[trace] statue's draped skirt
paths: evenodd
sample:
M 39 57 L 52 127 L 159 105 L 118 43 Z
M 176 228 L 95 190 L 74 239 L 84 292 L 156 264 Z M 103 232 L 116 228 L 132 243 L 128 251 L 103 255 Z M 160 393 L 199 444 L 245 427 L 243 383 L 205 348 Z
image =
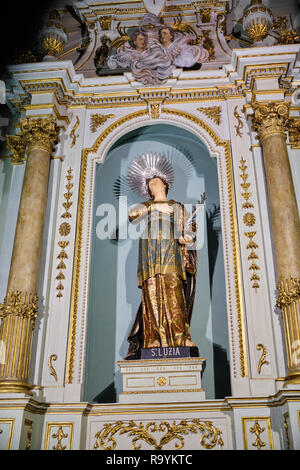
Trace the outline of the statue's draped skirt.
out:
M 142 299 L 135 320 L 128 338 L 130 345 L 126 358 L 130 358 L 141 348 L 184 346 L 193 344 L 190 335 L 190 320 L 194 297 L 195 276 L 191 276 L 186 272 L 182 248 L 178 241 L 178 233 L 175 238 L 176 221 L 179 215 L 173 214 L 169 215 L 157 210 L 153 210 L 147 213 L 145 229 L 139 241 L 139 256 L 137 277 L 139 286 L 142 290 Z M 137 215 L 132 213 L 130 219 L 134 219 Z M 188 255 L 192 256 L 192 252 Z
M 142 313 L 143 329 L 144 333 L 143 338 L 143 348 L 175 346 L 186 346 L 186 338 L 191 341 L 187 310 L 183 286 L 183 281 L 180 275 L 175 272 L 168 274 L 159 274 L 144 281 L 142 288 Z

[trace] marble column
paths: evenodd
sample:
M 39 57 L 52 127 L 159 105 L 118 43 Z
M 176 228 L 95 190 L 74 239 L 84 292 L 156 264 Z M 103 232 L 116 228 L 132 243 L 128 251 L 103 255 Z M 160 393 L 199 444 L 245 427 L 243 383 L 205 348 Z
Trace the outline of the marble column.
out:
M 288 374 L 286 378 L 286 383 L 300 383 L 300 259 L 300 223 L 296 197 L 292 177 L 286 143 L 286 132 L 289 122 L 289 103 L 278 101 L 279 102 L 253 103 L 254 114 L 252 120 L 252 128 L 258 132 L 263 151 L 264 164 L 268 196 L 268 201 L 271 224 L 278 284 L 277 306 L 281 309 L 284 334 L 285 339 Z
M 32 341 L 36 318 L 38 314 L 37 295 L 42 246 L 44 219 L 46 209 L 50 160 L 53 146 L 57 142 L 59 129 L 54 118 L 46 118 L 24 119 L 20 121 L 24 145 L 27 149 L 27 158 L 15 236 L 6 296 L 3 304 L 0 304 L 0 317 L 2 317 L 0 332 L 0 345 L 2 349 L 2 359 L 0 363 L 0 392 L 28 392 L 32 386 L 28 383 Z

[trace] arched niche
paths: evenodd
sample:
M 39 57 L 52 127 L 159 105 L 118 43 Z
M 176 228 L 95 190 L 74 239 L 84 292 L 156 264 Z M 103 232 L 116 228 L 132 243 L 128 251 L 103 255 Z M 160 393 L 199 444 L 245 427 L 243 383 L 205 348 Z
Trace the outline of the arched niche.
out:
M 227 310 L 224 267 L 224 257 L 221 230 L 219 179 L 217 161 L 200 138 L 182 126 L 160 123 L 131 130 L 112 142 L 103 160 L 96 162 L 94 173 L 94 187 L 91 232 L 91 250 L 89 268 L 89 290 L 87 308 L 87 320 L 84 392 L 84 401 L 111 402 L 117 401 L 118 394 L 121 390 L 121 378 L 117 362 L 123 359 L 127 351 L 127 336 L 140 301 L 141 292 L 137 287 L 136 271 L 138 251 L 138 240 L 127 239 L 117 240 L 113 238 L 99 239 L 97 228 L 104 219 L 104 204 L 112 204 L 116 209 L 118 225 L 118 201 L 113 190 L 121 174 L 126 176 L 128 165 L 136 156 L 146 152 L 159 152 L 167 155 L 172 160 L 175 174 L 174 186 L 167 197 L 192 205 L 200 198 L 200 194 L 205 190 L 207 198 L 203 248 L 198 253 L 197 289 L 191 325 L 192 338 L 198 346 L 200 354 L 206 358 L 206 368 L 203 375 L 203 386 L 209 399 L 220 398 L 230 395 L 230 378 Z M 137 197 L 128 192 L 128 206 L 139 201 Z

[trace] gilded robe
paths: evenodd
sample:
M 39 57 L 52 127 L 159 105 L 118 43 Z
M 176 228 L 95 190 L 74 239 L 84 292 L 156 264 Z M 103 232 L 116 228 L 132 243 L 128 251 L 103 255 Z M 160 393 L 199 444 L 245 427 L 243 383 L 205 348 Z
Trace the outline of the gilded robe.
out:
M 142 300 L 132 328 L 128 338 L 130 344 L 126 359 L 138 357 L 141 348 L 193 345 L 190 334 L 190 323 L 195 290 L 196 254 L 194 250 L 188 250 L 178 242 L 178 238 L 183 235 L 194 235 L 195 226 L 185 227 L 187 216 L 183 205 L 172 200 L 164 202 L 172 207 L 172 213 L 166 213 L 156 209 L 153 200 L 138 205 L 129 211 L 129 220 L 133 223 L 144 221 L 145 227 L 139 242 L 139 256 L 137 273 L 138 285 L 142 290 Z

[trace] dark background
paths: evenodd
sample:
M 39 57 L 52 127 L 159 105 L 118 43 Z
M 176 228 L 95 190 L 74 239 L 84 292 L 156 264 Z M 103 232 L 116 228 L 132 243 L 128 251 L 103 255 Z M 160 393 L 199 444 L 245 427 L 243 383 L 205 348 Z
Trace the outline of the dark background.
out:
M 12 0 L 8 0 L 1 2 L 0 9 L 0 17 L 1 21 L 0 30 L 0 76 L 5 72 L 5 66 L 11 64 L 13 59 L 18 53 L 30 49 L 37 44 L 37 38 L 38 32 L 42 24 L 41 18 L 43 13 L 49 9 L 51 9 L 54 2 L 47 0 L 34 1 L 30 0 L 20 1 L 16 2 Z

